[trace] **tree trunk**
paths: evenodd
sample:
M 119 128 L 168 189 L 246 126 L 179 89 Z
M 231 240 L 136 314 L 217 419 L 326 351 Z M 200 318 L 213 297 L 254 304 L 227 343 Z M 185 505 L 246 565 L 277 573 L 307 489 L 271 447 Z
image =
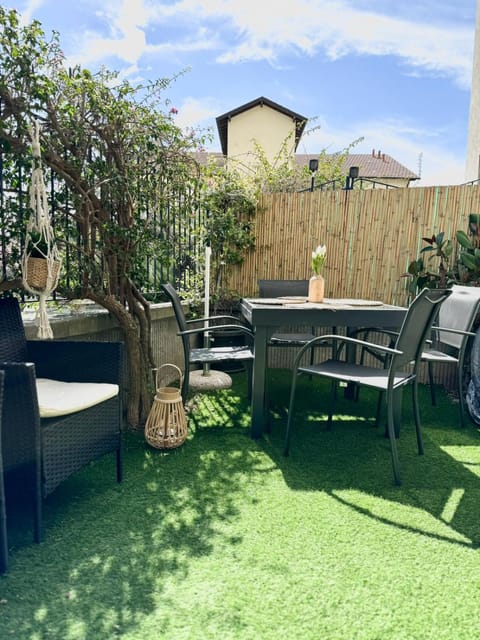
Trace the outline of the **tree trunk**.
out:
M 148 305 L 136 304 L 134 310 L 128 310 L 116 299 L 112 296 L 104 296 L 91 292 L 87 292 L 86 297 L 106 308 L 117 320 L 124 336 L 126 349 L 128 378 L 126 384 L 128 390 L 127 401 L 127 421 L 129 426 L 134 429 L 142 429 L 150 411 L 152 399 L 150 395 L 152 384 L 151 372 L 154 367 L 150 350 L 150 318 L 148 312 Z

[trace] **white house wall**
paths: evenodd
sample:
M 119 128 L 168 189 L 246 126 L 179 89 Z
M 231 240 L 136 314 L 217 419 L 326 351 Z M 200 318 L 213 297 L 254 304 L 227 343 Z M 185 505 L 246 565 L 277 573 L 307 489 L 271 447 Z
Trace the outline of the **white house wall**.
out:
M 250 166 L 256 161 L 255 142 L 260 146 L 270 163 L 274 161 L 283 143 L 288 139 L 289 146 L 288 151 L 293 158 L 295 139 L 295 123 L 293 119 L 265 105 L 258 105 L 233 117 L 228 124 L 228 158 Z

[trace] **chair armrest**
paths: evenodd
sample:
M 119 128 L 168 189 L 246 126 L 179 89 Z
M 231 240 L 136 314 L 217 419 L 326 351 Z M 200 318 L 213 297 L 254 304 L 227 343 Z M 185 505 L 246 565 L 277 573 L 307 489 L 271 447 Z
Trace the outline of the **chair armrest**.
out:
M 186 335 L 200 334 L 208 332 L 213 337 L 217 331 L 226 331 L 237 332 L 239 331 L 250 337 L 253 337 L 253 333 L 251 329 L 243 325 L 238 325 L 229 324 L 225 325 L 220 325 L 205 327 L 200 327 L 177 332 L 177 335 L 181 336 Z
M 56 379 L 68 382 L 95 382 L 121 384 L 123 369 L 123 344 L 118 342 L 82 341 L 42 340 L 32 340 L 27 342 L 29 360 L 35 363 L 37 377 Z
M 23 363 L 0 362 L 0 370 L 5 371 L 4 391 L 4 400 L 7 395 L 12 393 L 13 397 L 20 408 L 26 404 L 28 411 L 28 406 L 32 406 L 38 410 L 38 404 L 36 390 L 36 375 L 35 366 L 32 362 Z
M 318 346 L 324 343 L 331 346 L 336 344 L 335 357 L 337 357 L 345 346 L 349 344 L 370 349 L 384 355 L 401 355 L 403 352 L 397 349 L 346 336 L 336 334 L 334 335 L 324 335 L 314 338 L 300 348 L 295 359 L 295 368 L 300 361 L 303 354 L 314 346 Z
M 356 329 L 347 334 L 351 337 L 356 337 L 363 336 L 361 339 L 368 341 L 371 333 L 379 334 L 390 338 L 389 347 L 393 348 L 398 337 L 399 333 L 398 331 L 387 329 L 380 327 L 366 327 L 362 328 Z M 368 347 L 362 347 L 360 359 L 361 365 L 364 361 L 365 352 L 367 352 L 377 360 L 385 365 L 389 354 L 379 353 L 372 349 L 369 345 Z
M 40 420 L 36 387 L 35 367 L 33 363 L 12 363 L 0 362 L 0 369 L 5 372 L 3 401 L 2 450 L 5 471 L 9 471 L 40 459 Z
M 443 327 L 439 326 L 434 326 L 433 328 L 432 326 L 432 331 L 439 332 L 444 332 L 461 335 L 470 336 L 474 336 L 477 334 L 474 332 L 466 331 L 458 329 L 448 328 Z
M 215 316 L 211 316 L 192 319 L 186 320 L 187 325 L 188 324 L 201 323 L 206 322 L 223 320 L 221 321 L 232 321 L 236 322 L 240 326 L 245 326 L 245 323 L 239 318 L 235 316 L 229 315 L 217 315 Z
M 348 335 L 351 337 L 357 337 L 362 334 L 365 334 L 365 337 L 362 339 L 367 339 L 368 333 L 377 333 L 389 336 L 393 338 L 397 338 L 399 334 L 399 331 L 384 329 L 380 327 L 364 327 L 350 331 Z

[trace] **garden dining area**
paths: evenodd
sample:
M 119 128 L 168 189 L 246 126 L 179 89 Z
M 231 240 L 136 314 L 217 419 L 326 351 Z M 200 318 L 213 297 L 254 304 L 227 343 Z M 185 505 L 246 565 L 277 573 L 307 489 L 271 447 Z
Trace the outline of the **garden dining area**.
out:
M 47 41 L 39 24 L 23 25 L 15 12 L 0 8 L 2 138 L 0 170 L 0 480 L 0 580 L 0 639 L 28 640 L 471 640 L 480 636 L 477 608 L 480 568 L 480 421 L 468 420 L 451 375 L 470 366 L 458 357 L 447 373 L 435 376 L 436 402 L 423 349 L 437 311 L 456 284 L 480 291 L 480 186 L 473 184 L 414 188 L 304 190 L 307 166 L 293 170 L 290 154 L 278 167 L 264 165 L 261 147 L 258 167 L 249 176 L 230 163 L 204 163 L 206 135 L 178 127 L 164 92 L 174 79 L 134 85 L 105 68 L 98 73 L 65 67 L 57 33 Z M 205 320 L 196 343 L 190 340 L 202 309 L 243 323 L 244 342 L 227 388 L 195 389 L 189 367 L 211 371 L 213 348 L 203 335 L 214 330 Z M 154 407 L 165 400 L 168 389 L 186 429 L 175 446 L 153 446 L 146 433 Z M 258 301 L 260 280 L 314 278 L 318 298 L 272 306 Z M 385 334 L 374 373 L 355 378 L 372 357 L 369 330 L 400 330 L 399 336 Z M 341 171 L 334 157 L 326 164 L 321 151 L 319 168 L 327 181 Z M 167 364 L 179 369 L 181 379 L 158 384 L 158 371 Z M 397 375 L 396 364 L 409 366 L 422 362 L 422 375 Z M 304 324 L 311 337 L 292 338 L 283 336 L 283 325 L 296 330 Z M 309 358 L 316 350 L 333 354 L 324 363 Z M 345 358 L 339 365 L 337 346 L 344 342 Z M 31 309 L 39 326 L 25 326 Z M 163 443 L 175 428 L 167 420 Z M 480 398 L 480 357 L 475 368 Z M 334 379 L 345 392 L 331 391 Z
M 150 447 L 140 432 L 124 432 L 124 478 L 121 484 L 113 482 L 114 456 L 104 456 L 65 481 L 44 502 L 45 540 L 33 545 L 31 517 L 21 506 L 9 515 L 10 568 L 0 579 L 0 629 L 3 638 L 88 639 L 92 638 L 230 640 L 329 639 L 468 639 L 478 636 L 480 624 L 474 612 L 478 592 L 480 525 L 477 508 L 480 500 L 480 437 L 471 421 L 463 429 L 458 426 L 458 406 L 444 391 L 432 407 L 427 386 L 420 385 L 425 456 L 417 456 L 409 394 L 405 394 L 404 420 L 398 444 L 405 479 L 401 488 L 392 484 L 388 442 L 383 429 L 371 426 L 371 407 L 376 401 L 374 391 L 362 390 L 362 403 L 339 397 L 338 416 L 329 432 L 325 426 L 329 382 L 301 378 L 297 387 L 301 425 L 288 458 L 282 455 L 291 370 L 269 370 L 270 431 L 257 440 L 250 437 L 250 410 L 244 372 L 232 373 L 232 388 L 193 395 L 187 403 L 188 438 L 182 446 L 167 452 Z
M 42 444 L 47 482 L 33 512 L 20 484 L 7 486 L 8 569 L 0 578 L 0 632 L 2 638 L 64 640 L 114 639 L 137 640 L 277 640 L 297 638 L 304 640 L 399 640 L 470 640 L 480 633 L 480 622 L 472 613 L 478 589 L 480 530 L 480 436 L 477 423 L 463 416 L 456 391 L 436 377 L 436 404 L 425 374 L 402 394 L 388 394 L 397 378 L 389 376 L 390 358 L 375 368 L 387 380 L 387 400 L 378 406 L 378 389 L 362 386 L 358 393 L 349 393 L 348 376 L 342 380 L 346 391 L 332 396 L 330 378 L 296 361 L 273 358 L 274 337 L 279 351 L 290 351 L 276 332 L 287 326 L 311 325 L 321 350 L 332 351 L 332 342 L 362 338 L 344 334 L 344 327 L 403 328 L 415 305 L 398 304 L 393 296 L 356 293 L 354 297 L 327 297 L 321 302 L 258 299 L 253 284 L 241 300 L 238 320 L 248 324 L 252 339 L 251 375 L 237 368 L 230 372 L 231 388 L 189 391 L 182 395 L 187 429 L 185 441 L 172 449 L 150 446 L 143 429 L 121 428 L 117 398 L 124 392 L 119 361 L 121 350 L 112 354 L 112 362 L 87 354 L 83 339 L 71 340 L 73 324 L 83 331 L 86 318 L 95 315 L 96 332 L 88 334 L 93 349 L 99 336 L 104 347 L 118 342 L 118 328 L 106 309 L 75 311 L 64 326 L 53 321 L 55 340 L 30 340 L 28 345 L 47 356 L 41 370 L 49 378 L 59 360 L 56 349 L 77 348 L 66 381 L 87 382 L 87 364 L 95 382 L 116 385 L 116 395 L 102 402 L 107 420 L 100 420 L 93 406 L 94 420 L 60 418 L 52 433 L 63 435 L 72 443 L 85 441 L 86 430 L 95 437 L 97 423 L 109 425 L 100 447 L 85 453 L 57 473 L 63 442 Z M 185 375 L 189 358 L 182 362 L 182 328 L 170 302 L 151 307 L 152 339 L 158 363 L 175 362 Z M 443 289 L 426 289 L 415 298 L 433 303 L 432 309 L 414 316 L 400 343 L 384 342 L 384 352 L 394 359 L 413 349 L 417 359 L 431 323 L 449 300 Z M 472 323 L 478 309 L 477 288 L 458 287 L 473 292 Z M 19 341 L 6 339 L 6 329 L 2 336 L 7 350 Z M 2 355 L 4 370 L 13 358 Z M 309 342 L 298 348 L 308 354 Z M 19 414 L 27 407 L 16 401 Z M 83 370 L 85 380 L 73 380 Z

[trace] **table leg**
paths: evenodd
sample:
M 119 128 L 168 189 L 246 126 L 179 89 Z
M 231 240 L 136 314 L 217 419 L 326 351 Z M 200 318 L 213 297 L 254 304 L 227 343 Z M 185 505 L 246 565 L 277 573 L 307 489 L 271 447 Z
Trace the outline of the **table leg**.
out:
M 255 356 L 253 368 L 253 384 L 251 414 L 251 438 L 258 438 L 262 437 L 264 422 L 265 386 L 267 347 L 267 343 L 268 333 L 266 327 L 258 327 L 255 333 L 254 346 Z

